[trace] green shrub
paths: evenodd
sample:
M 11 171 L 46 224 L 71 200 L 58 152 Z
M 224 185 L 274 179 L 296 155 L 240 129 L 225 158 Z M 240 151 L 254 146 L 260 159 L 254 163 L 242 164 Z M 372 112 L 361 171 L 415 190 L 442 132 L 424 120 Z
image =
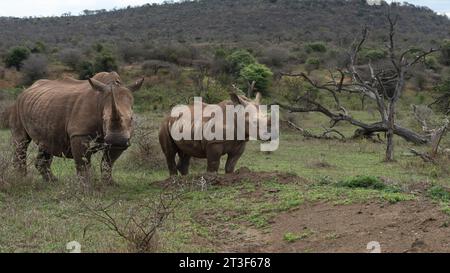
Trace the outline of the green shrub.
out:
M 78 70 L 78 75 L 80 80 L 85 80 L 94 76 L 95 73 L 94 66 L 91 62 L 87 61 L 84 61 L 80 63 L 77 70 Z
M 314 43 L 309 43 L 305 44 L 305 48 L 306 52 L 310 53 L 315 52 L 321 53 L 325 53 L 327 50 L 326 44 L 322 42 L 312 42 Z
M 426 56 L 425 61 L 425 65 L 427 69 L 431 69 L 436 71 L 437 70 L 439 69 L 439 64 L 437 58 L 435 56 L 429 55 L 430 56 Z
M 372 176 L 357 176 L 344 180 L 340 181 L 336 184 L 338 187 L 357 188 L 361 188 L 372 189 L 381 190 L 386 188 L 386 186 L 379 178 Z
M 246 50 L 238 49 L 240 50 L 236 50 L 226 57 L 226 60 L 229 68 L 229 72 L 235 75 L 240 75 L 241 70 L 245 67 L 249 65 L 257 63 L 256 59 L 255 58 L 251 53 Z
M 272 72 L 269 68 L 262 64 L 256 63 L 247 66 L 242 69 L 240 73 L 241 78 L 247 82 L 251 82 L 255 81 L 255 86 L 257 90 L 262 92 L 267 91 L 268 88 L 270 84 L 273 74 Z
M 18 47 L 15 47 L 10 50 L 7 54 L 4 60 L 6 67 L 10 68 L 11 67 L 15 67 L 18 71 L 22 68 L 24 60 L 25 61 L 30 56 L 31 52 L 25 47 L 20 47 L 22 46 Z
M 442 42 L 441 47 L 441 63 L 447 66 L 450 65 L 450 39 L 446 39 Z
M 47 52 L 47 48 L 45 44 L 42 42 L 38 41 L 32 46 L 30 48 L 31 53 L 38 54 L 43 54 Z
M 366 50 L 362 50 L 360 54 L 363 61 L 365 62 L 372 61 L 376 61 L 384 59 L 387 55 L 387 53 L 385 50 L 381 49 L 364 49 Z
M 306 60 L 305 67 L 308 73 L 314 70 L 316 70 L 320 68 L 320 66 L 321 62 L 319 58 L 314 57 L 310 57 Z
M 103 50 L 97 55 L 95 59 L 94 66 L 95 73 L 102 72 L 110 72 L 115 71 L 119 68 L 118 67 L 116 59 L 111 52 L 107 50 Z

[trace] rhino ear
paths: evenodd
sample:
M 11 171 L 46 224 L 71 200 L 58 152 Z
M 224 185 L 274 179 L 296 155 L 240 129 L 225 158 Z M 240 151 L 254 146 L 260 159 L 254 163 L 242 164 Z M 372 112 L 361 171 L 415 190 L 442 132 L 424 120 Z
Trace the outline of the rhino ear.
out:
M 97 91 L 102 92 L 107 92 L 109 90 L 107 85 L 103 84 L 103 83 L 92 78 L 88 79 L 88 80 L 92 88 Z
M 141 78 L 143 79 L 137 81 L 133 84 L 129 86 L 128 85 L 128 89 L 132 92 L 135 92 L 141 89 L 142 86 L 144 82 L 145 78 Z

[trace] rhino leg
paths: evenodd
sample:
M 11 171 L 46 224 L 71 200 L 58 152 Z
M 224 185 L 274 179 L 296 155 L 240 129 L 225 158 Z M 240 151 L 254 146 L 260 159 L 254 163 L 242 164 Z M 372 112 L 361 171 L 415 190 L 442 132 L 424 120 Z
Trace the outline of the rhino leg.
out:
M 101 166 L 102 178 L 102 180 L 104 183 L 112 185 L 115 184 L 113 179 L 112 176 L 112 169 L 115 161 L 120 157 L 123 152 L 123 150 L 106 150 L 103 155 Z
M 87 137 L 79 136 L 71 138 L 71 149 L 73 157 L 76 165 L 77 175 L 81 178 L 83 183 L 90 181 L 90 169 L 91 157 L 92 153 L 88 151 L 90 139 Z
M 178 174 L 176 160 L 175 160 L 177 152 L 176 148 L 174 143 L 169 143 L 161 142 L 165 144 L 164 145 L 162 144 L 161 146 L 164 154 L 166 158 L 167 163 L 170 175 L 171 176 L 177 175 Z
M 213 173 L 217 173 L 219 169 L 220 163 L 220 159 L 222 155 L 222 150 L 220 146 L 221 145 L 212 145 L 208 147 L 207 148 L 207 172 Z
M 175 161 L 176 155 L 175 153 L 168 153 L 166 154 L 165 154 L 168 167 L 169 171 L 169 172 L 171 176 L 176 175 L 178 174 L 176 160 Z
M 181 175 L 186 176 L 184 175 L 188 175 L 189 171 L 190 160 L 191 158 L 190 156 L 180 152 L 178 153 L 179 157 L 179 161 L 177 165 L 177 168 Z
M 36 168 L 42 176 L 45 181 L 48 182 L 52 182 L 57 181 L 57 178 L 52 174 L 51 170 L 51 166 L 53 158 L 53 156 L 41 148 L 39 148 L 39 149 L 35 165 Z
M 238 154 L 228 154 L 228 156 L 225 167 L 225 171 L 228 175 L 228 173 L 233 173 L 235 169 L 235 167 L 242 154 L 242 153 Z

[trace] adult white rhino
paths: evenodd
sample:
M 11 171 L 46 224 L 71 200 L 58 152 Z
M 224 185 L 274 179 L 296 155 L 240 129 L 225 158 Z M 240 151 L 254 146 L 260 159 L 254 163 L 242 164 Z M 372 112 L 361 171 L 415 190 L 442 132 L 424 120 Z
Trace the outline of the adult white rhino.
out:
M 10 110 L 9 117 L 9 124 L 15 149 L 15 164 L 22 173 L 26 173 L 26 165 L 27 149 L 30 142 L 34 141 L 38 146 L 39 150 L 35 166 L 46 181 L 55 179 L 50 168 L 54 156 L 74 159 L 78 175 L 84 178 L 88 175 L 91 155 L 96 152 L 102 147 L 104 151 L 102 162 L 102 179 L 108 183 L 113 183 L 111 174 L 113 164 L 129 146 L 133 128 L 133 97 L 132 92 L 141 88 L 144 78 L 128 87 L 123 86 L 118 74 L 114 72 L 110 73 L 103 72 L 96 75 L 91 79 L 83 81 L 68 78 L 61 80 L 39 80 L 20 95 Z M 92 141 L 96 144 L 92 147 Z

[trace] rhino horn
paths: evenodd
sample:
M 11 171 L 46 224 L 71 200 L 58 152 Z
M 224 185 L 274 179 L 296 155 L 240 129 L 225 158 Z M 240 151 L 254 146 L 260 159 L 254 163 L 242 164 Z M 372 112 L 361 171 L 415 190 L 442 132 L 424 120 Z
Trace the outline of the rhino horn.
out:
M 111 116 L 112 120 L 120 120 L 121 114 L 120 116 L 120 112 L 117 106 L 116 101 L 115 95 L 112 89 L 111 91 Z
M 139 90 L 142 86 L 144 82 L 144 79 L 146 78 L 141 78 L 143 79 L 139 80 L 132 84 L 133 85 L 128 86 L 128 88 L 131 92 L 135 92 Z

